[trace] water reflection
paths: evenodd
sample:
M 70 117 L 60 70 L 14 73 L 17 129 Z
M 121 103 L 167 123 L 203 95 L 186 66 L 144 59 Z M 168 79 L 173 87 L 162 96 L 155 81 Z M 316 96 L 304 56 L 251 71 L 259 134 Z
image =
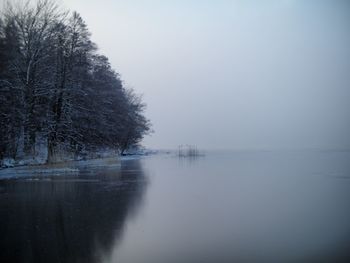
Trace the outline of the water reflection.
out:
M 91 170 L 87 168 L 81 171 L 79 175 L 60 177 L 54 176 L 39 180 L 35 178 L 16 180 L 8 180 L 0 181 L 0 245 L 1 249 L 0 256 L 0 262 L 98 262 L 109 254 L 111 249 L 116 245 L 123 232 L 123 227 L 129 215 L 136 211 L 140 204 L 146 188 L 146 179 L 139 160 L 132 160 L 123 162 L 121 170 L 102 168 Z
M 121 243 L 106 263 L 120 262 L 125 263 L 157 263 L 170 262 L 193 263 L 228 262 L 249 263 L 272 262 L 350 262 L 350 203 L 350 153 L 298 152 L 220 152 L 207 154 L 204 158 L 199 158 L 194 161 L 170 156 L 155 156 L 144 161 L 145 170 L 150 171 L 151 183 L 147 192 L 147 201 L 143 205 L 141 213 L 129 225 Z
M 79 175 L 53 176 L 48 180 L 16 180 L 0 181 L 0 262 L 45 262 L 166 263 L 221 262 L 257 263 L 264 262 L 350 262 L 350 152 L 219 152 L 207 154 L 204 158 L 179 160 L 176 156 L 164 155 L 151 156 L 138 161 L 126 161 L 119 173 L 114 169 L 85 168 Z M 145 170 L 151 183 L 146 183 Z

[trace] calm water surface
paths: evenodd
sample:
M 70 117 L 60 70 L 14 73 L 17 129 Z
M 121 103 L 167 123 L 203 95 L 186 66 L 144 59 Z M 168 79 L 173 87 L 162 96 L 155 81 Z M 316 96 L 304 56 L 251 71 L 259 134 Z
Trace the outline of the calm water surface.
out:
M 222 152 L 212 153 L 196 159 L 177 158 L 170 155 L 157 155 L 135 160 L 124 160 L 120 170 L 115 167 L 85 168 L 77 174 L 61 176 L 53 175 L 0 180 L 0 262 L 118 262 L 122 263 L 201 262 L 350 262 L 350 152 Z

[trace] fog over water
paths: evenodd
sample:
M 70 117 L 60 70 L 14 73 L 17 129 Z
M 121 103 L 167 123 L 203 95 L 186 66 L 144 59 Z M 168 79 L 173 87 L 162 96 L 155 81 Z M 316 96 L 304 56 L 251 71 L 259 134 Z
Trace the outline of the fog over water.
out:
M 157 148 L 172 148 L 185 143 L 195 144 L 202 148 L 259 149 L 330 148 L 345 149 L 350 147 L 350 120 L 349 116 L 350 80 L 349 70 L 350 66 L 350 3 L 346 1 L 303 1 L 299 0 L 239 1 L 183 1 L 132 0 L 124 1 L 61 0 L 66 7 L 78 11 L 86 21 L 92 33 L 92 38 L 110 59 L 114 68 L 121 74 L 127 86 L 135 87 L 136 91 L 143 94 L 148 107 L 146 114 L 152 121 L 155 133 L 144 141 L 145 146 Z
M 66 10 L 76 10 L 85 21 L 101 53 L 107 56 L 116 72 L 120 73 L 126 87 L 134 88 L 148 105 L 145 115 L 151 120 L 155 132 L 141 143 L 150 148 L 176 149 L 179 145 L 190 144 L 198 147 L 179 147 L 179 151 L 160 151 L 155 154 L 121 156 L 129 144 L 131 131 L 138 131 L 144 121 L 136 110 L 122 112 L 118 109 L 136 108 L 134 103 L 125 103 L 119 108 L 121 93 L 106 92 L 121 86 L 103 59 L 84 64 L 72 79 L 62 69 L 62 80 L 69 80 L 67 87 L 82 79 L 80 71 L 89 72 L 94 64 L 102 63 L 86 82 L 91 82 L 87 90 L 80 87 L 76 91 L 94 91 L 82 105 L 89 107 L 82 116 L 78 106 L 69 116 L 81 115 L 73 126 L 70 117 L 61 123 L 57 108 L 65 89 L 52 89 L 43 82 L 37 82 L 51 93 L 60 91 L 60 97 L 49 95 L 45 100 L 52 101 L 56 123 L 55 135 L 66 124 L 74 128 L 53 137 L 60 162 L 40 165 L 34 148 L 40 141 L 32 142 L 33 153 L 14 160 L 0 155 L 0 262 L 57 262 L 118 263 L 269 262 L 350 262 L 350 48 L 350 1 L 332 0 L 146 0 L 57 0 Z M 67 60 L 63 49 L 72 44 L 59 37 L 55 51 L 62 50 L 59 55 L 49 49 L 43 54 Z M 119 149 L 107 152 L 88 137 L 94 136 L 100 141 L 105 138 L 108 146 L 118 140 L 113 146 Z M 19 139 L 13 143 L 4 128 L 3 145 L 14 144 L 13 149 L 22 148 Z M 24 108 L 25 115 L 47 115 L 36 113 L 34 99 L 25 99 L 33 109 L 32 113 Z M 33 129 L 33 134 L 45 131 L 41 124 L 52 126 L 50 121 L 37 121 L 40 125 Z M 101 105 L 101 115 L 95 114 L 90 126 L 89 114 L 98 112 L 95 105 Z M 25 137 L 21 119 L 17 137 Z M 14 110 L 17 106 L 6 99 L 13 94 L 3 99 Z M 54 146 L 46 151 L 55 158 Z M 64 152 L 64 144 L 69 144 L 71 152 Z M 49 134 L 42 137 L 49 147 Z M 77 31 L 67 31 L 73 40 Z M 70 134 L 77 134 L 78 142 L 70 138 Z M 50 63 L 41 62 L 43 71 Z M 126 125 L 111 126 L 124 120 Z M 71 105 L 71 98 L 67 95 L 66 104 Z M 76 54 L 85 54 L 84 48 Z M 0 9 L 5 1 L 0 0 Z
M 230 152 L 211 152 L 201 158 L 179 158 L 171 154 L 157 155 L 122 161 L 120 169 L 106 166 L 83 166 L 76 175 L 39 174 L 19 178 L 0 180 L 0 243 L 1 247 L 0 262 L 44 262 L 138 263 L 189 262 L 223 262 L 256 263 L 265 262 L 318 262 L 350 262 L 350 204 L 350 152 L 318 151 L 308 152 Z

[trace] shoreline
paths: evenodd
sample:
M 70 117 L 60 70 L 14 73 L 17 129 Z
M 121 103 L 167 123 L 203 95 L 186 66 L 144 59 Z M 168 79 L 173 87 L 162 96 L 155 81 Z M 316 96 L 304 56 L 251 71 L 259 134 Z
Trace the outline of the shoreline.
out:
M 138 159 L 142 157 L 142 155 L 135 155 L 131 156 L 126 156 L 106 157 L 83 160 L 73 160 L 56 163 L 49 164 L 45 163 L 41 164 L 17 165 L 17 166 L 1 168 L 0 171 L 0 180 L 12 179 L 16 179 L 20 178 L 37 176 L 58 175 L 77 175 L 81 170 L 90 168 L 94 169 L 101 168 L 105 168 L 120 169 L 121 165 L 121 162 L 129 160 Z

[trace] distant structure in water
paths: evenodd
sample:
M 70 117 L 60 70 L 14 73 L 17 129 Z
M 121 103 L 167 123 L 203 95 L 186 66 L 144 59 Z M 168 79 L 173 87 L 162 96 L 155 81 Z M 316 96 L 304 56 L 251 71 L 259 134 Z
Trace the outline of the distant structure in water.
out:
M 181 157 L 195 157 L 202 156 L 205 154 L 200 154 L 200 152 L 198 150 L 197 146 L 191 145 L 180 145 L 178 148 L 178 156 Z

